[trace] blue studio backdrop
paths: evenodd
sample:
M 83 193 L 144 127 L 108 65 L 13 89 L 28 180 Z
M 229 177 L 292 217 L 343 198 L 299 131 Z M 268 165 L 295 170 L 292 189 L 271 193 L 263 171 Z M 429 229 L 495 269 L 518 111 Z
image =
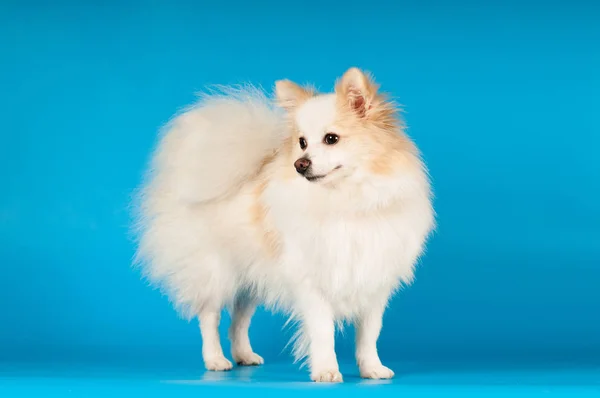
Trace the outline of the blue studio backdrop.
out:
M 384 361 L 437 362 L 545 361 L 594 362 L 600 354 L 600 173 L 600 3 L 592 1 L 341 1 L 271 2 L 65 1 L 3 1 L 0 5 L 0 354 L 1 362 L 153 364 L 202 367 L 199 328 L 179 318 L 166 298 L 147 285 L 130 265 L 135 248 L 128 235 L 130 198 L 145 169 L 158 129 L 207 85 L 251 82 L 269 89 L 281 78 L 314 83 L 322 90 L 332 90 L 334 80 L 351 65 L 373 72 L 378 82 L 404 106 L 409 135 L 419 144 L 433 179 L 439 226 L 417 271 L 415 284 L 396 295 L 386 314 L 379 347 Z M 254 348 L 269 362 L 292 362 L 284 347 L 292 331 L 282 329 L 284 318 L 259 311 L 251 327 Z M 339 338 L 338 354 L 349 363 L 353 356 L 352 330 Z

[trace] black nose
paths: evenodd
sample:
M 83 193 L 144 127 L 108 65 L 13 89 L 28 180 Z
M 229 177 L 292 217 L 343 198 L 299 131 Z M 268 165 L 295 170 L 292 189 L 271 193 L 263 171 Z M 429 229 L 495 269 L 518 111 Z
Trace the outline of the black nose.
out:
M 295 168 L 296 168 L 297 172 L 303 175 L 306 173 L 311 164 L 311 163 L 310 159 L 306 158 L 301 158 L 297 160 L 296 160 L 294 164 Z

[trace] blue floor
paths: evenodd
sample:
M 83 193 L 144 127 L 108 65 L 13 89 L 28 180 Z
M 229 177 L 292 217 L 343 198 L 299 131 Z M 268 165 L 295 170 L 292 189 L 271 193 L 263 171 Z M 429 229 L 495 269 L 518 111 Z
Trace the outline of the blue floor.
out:
M 445 364 L 441 365 L 389 364 L 396 372 L 396 378 L 391 381 L 368 381 L 360 379 L 354 366 L 347 364 L 341 365 L 346 383 L 337 385 L 326 385 L 309 382 L 307 374 L 296 366 L 284 363 L 252 368 L 235 368 L 230 372 L 204 372 L 200 366 L 183 369 L 164 367 L 141 367 L 110 365 L 45 364 L 25 363 L 17 364 L 6 363 L 0 366 L 0 397 L 122 397 L 202 397 L 211 394 L 231 396 L 236 394 L 270 396 L 323 396 L 342 395 L 417 397 L 600 397 L 600 366 L 544 365 L 539 366 L 518 364 L 498 366 L 479 364 Z

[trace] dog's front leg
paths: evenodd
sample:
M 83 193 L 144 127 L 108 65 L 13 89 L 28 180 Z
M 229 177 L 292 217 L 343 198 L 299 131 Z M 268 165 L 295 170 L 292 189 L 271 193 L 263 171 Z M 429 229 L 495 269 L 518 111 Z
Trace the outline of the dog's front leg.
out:
M 360 372 L 361 377 L 372 379 L 388 379 L 394 377 L 394 372 L 382 364 L 379 357 L 377 349 L 377 342 L 382 326 L 382 320 L 385 307 L 385 304 L 381 303 L 372 307 L 369 311 L 365 311 L 359 318 L 356 325 L 356 357 Z
M 335 351 L 335 332 L 334 315 L 331 306 L 316 292 L 303 293 L 300 302 L 300 313 L 302 320 L 303 335 L 302 337 L 308 345 L 308 354 L 312 380 L 318 382 L 343 382 L 342 374 L 340 373 Z

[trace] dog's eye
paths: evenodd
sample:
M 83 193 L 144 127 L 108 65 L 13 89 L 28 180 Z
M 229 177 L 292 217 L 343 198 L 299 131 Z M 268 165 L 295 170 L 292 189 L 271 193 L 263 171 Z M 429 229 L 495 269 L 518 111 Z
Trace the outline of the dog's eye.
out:
M 307 146 L 307 142 L 305 138 L 304 137 L 300 137 L 299 140 L 300 149 L 305 150 Z
M 325 135 L 323 141 L 326 145 L 332 145 L 336 144 L 339 140 L 339 136 L 335 134 L 331 133 L 329 133 Z

